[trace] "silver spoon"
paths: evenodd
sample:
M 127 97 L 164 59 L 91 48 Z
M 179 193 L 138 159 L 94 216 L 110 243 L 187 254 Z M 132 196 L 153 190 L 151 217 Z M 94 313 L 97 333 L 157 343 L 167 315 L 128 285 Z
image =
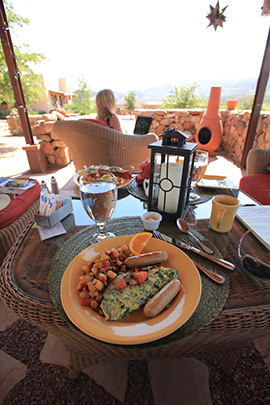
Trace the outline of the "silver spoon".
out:
M 176 221 L 177 226 L 180 231 L 184 233 L 188 234 L 194 238 L 201 247 L 206 253 L 211 254 L 213 253 L 213 251 L 201 242 L 194 234 L 190 232 L 190 229 L 188 223 L 184 220 L 180 218 L 179 217 Z

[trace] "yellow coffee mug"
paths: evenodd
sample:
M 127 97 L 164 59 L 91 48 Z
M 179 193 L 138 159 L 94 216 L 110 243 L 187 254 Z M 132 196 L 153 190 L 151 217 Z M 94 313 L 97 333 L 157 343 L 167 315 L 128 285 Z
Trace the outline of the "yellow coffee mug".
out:
M 229 231 L 232 227 L 234 219 L 240 203 L 238 199 L 234 197 L 227 195 L 218 195 L 212 198 L 212 210 L 209 224 L 211 229 L 217 232 L 224 233 Z

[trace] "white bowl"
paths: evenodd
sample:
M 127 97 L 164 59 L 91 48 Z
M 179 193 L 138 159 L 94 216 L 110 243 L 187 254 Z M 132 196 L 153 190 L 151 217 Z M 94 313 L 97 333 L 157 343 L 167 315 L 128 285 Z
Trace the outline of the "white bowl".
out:
M 141 215 L 141 218 L 143 222 L 144 226 L 145 229 L 150 231 L 157 230 L 162 219 L 162 215 L 158 213 L 153 211 L 149 211 Z

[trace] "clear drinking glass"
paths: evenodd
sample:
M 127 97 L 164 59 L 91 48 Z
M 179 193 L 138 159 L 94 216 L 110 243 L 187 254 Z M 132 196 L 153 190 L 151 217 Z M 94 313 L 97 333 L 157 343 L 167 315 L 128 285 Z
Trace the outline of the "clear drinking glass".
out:
M 191 187 L 191 191 L 189 197 L 189 201 L 195 201 L 201 198 L 199 195 L 193 192 L 192 192 L 205 173 L 208 163 L 209 159 L 209 155 L 207 151 L 199 150 L 196 151 L 192 176 Z
M 91 243 L 95 243 L 115 236 L 113 233 L 105 231 L 105 226 L 107 222 L 111 217 L 115 208 L 117 200 L 117 186 L 115 176 L 110 173 L 101 175 L 97 172 L 95 173 L 88 173 L 80 177 L 80 196 L 83 207 L 89 216 L 97 225 L 99 229 L 98 233 L 94 234 L 91 239 Z

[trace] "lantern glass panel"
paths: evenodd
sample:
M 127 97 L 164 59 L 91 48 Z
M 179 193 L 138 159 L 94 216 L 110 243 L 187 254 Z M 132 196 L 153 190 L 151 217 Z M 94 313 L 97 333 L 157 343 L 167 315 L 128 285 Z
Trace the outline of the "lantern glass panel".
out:
M 189 146 L 181 148 L 165 148 L 158 144 L 158 141 L 156 145 L 152 143 L 151 160 L 151 167 L 148 209 L 160 212 L 166 217 L 178 218 L 178 216 L 183 218 L 188 210 L 189 204 L 189 197 L 192 173 L 193 162 L 197 145 L 196 143 L 194 147 Z

